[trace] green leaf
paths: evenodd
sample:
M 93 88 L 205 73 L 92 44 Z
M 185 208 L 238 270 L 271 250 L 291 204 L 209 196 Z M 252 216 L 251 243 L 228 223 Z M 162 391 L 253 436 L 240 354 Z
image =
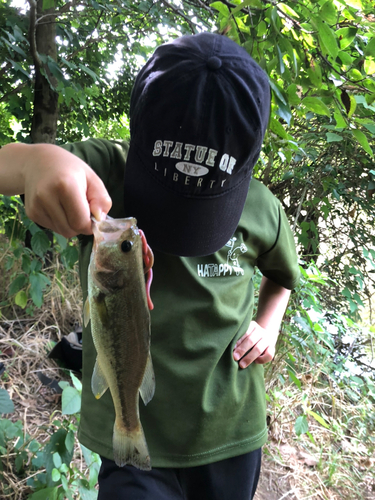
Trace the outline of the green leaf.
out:
M 375 59 L 372 57 L 367 57 L 364 62 L 364 70 L 367 75 L 371 75 L 375 73 Z
M 340 47 L 342 50 L 348 47 L 353 41 L 356 36 L 357 32 L 357 28 L 353 27 L 346 27 L 337 30 L 336 35 L 339 41 Z
M 20 290 L 16 295 L 15 297 L 15 301 L 16 305 L 17 305 L 23 309 L 26 307 L 28 299 L 26 292 L 24 290 Z
M 217 1 L 210 4 L 210 7 L 218 11 L 221 15 L 225 17 L 229 17 L 230 13 L 230 12 L 227 6 L 220 1 Z
M 302 434 L 305 434 L 308 430 L 308 420 L 306 415 L 300 415 L 296 420 L 294 427 L 296 435 L 299 436 Z
M 288 369 L 288 372 L 291 379 L 298 388 L 301 389 L 301 382 L 296 376 L 293 372 L 293 371 Z
M 64 264 L 68 269 L 72 269 L 78 260 L 79 256 L 78 251 L 76 246 L 68 245 L 64 251 L 60 254 Z
M 75 376 L 73 372 L 71 372 L 70 375 L 74 386 L 80 394 L 82 391 L 82 382 Z
M 278 107 L 276 114 L 286 121 L 289 127 L 292 116 L 292 114 L 289 105 L 286 105 L 277 98 L 276 99 L 276 100 Z
M 318 414 L 311 410 L 307 410 L 306 412 L 310 415 L 319 423 L 324 427 L 328 429 L 330 428 L 330 425 Z
M 299 14 L 288 5 L 284 3 L 278 3 L 278 8 L 284 13 L 293 18 L 298 19 L 300 18 Z
M 274 92 L 277 98 L 285 105 L 287 105 L 287 102 L 283 94 L 283 92 L 276 82 L 271 79 L 269 79 L 269 81 L 271 88 Z
M 351 132 L 356 139 L 357 139 L 359 143 L 366 152 L 372 157 L 374 156 L 373 152 L 364 133 L 357 129 L 353 129 L 355 130 L 351 130 Z
M 294 173 L 292 171 L 289 171 L 285 172 L 282 178 L 282 180 L 288 180 L 294 177 Z
M 342 50 L 340 50 L 338 54 L 338 56 L 340 59 L 343 65 L 350 67 L 354 60 L 348 53 Z
M 354 9 L 363 10 L 364 10 L 363 4 L 361 0 L 346 0 L 345 3 L 350 6 L 354 8 Z
M 52 480 L 55 482 L 58 482 L 60 480 L 61 476 L 61 475 L 57 468 L 54 468 L 51 473 Z
M 324 115 L 330 117 L 331 114 L 329 108 L 324 104 L 320 98 L 314 97 L 307 97 L 302 100 L 302 104 L 308 109 L 313 112 L 320 115 Z
M 20 72 L 24 75 L 29 79 L 30 79 L 30 77 L 29 73 L 25 70 L 23 68 L 20 64 L 14 61 L 9 59 L 9 60 L 16 71 Z
M 50 247 L 50 242 L 47 235 L 46 234 L 43 230 L 40 230 L 33 235 L 31 239 L 31 245 L 32 249 L 38 257 L 43 257 Z
M 334 113 L 334 118 L 336 122 L 336 128 L 345 128 L 346 126 L 347 125 L 345 120 L 341 114 L 339 110 L 335 109 L 337 110 Z
M 262 21 L 258 24 L 257 29 L 257 35 L 258 37 L 262 37 L 263 35 L 267 33 L 267 28 L 268 30 L 267 24 L 263 21 Z
M 18 291 L 24 287 L 27 282 L 27 276 L 23 274 L 21 274 L 15 278 L 12 282 L 9 288 L 8 294 L 11 296 L 18 292 Z
M 257 8 L 261 8 L 262 6 L 262 2 L 259 0 L 245 0 L 242 2 L 231 11 L 231 14 L 234 15 L 241 11 L 243 9 L 249 6 L 251 6 Z
M 62 414 L 67 415 L 75 414 L 79 412 L 81 408 L 81 397 L 78 391 L 74 388 L 69 386 L 63 390 L 62 397 Z
M 324 3 L 320 10 L 320 15 L 327 23 L 331 25 L 337 22 L 337 9 L 335 5 L 332 0 L 328 0 L 328 1 Z
M 55 466 L 57 469 L 61 467 L 62 463 L 61 457 L 60 456 L 57 452 L 52 455 L 53 462 Z
M 65 429 L 58 429 L 51 437 L 47 443 L 44 451 L 45 459 L 45 463 L 47 474 L 51 474 L 52 471 L 55 467 L 53 461 L 53 456 L 56 452 L 60 455 L 62 463 L 69 465 L 72 459 L 73 455 L 73 451 L 67 450 L 65 443 L 66 437 L 68 433 Z
M 270 129 L 280 137 L 284 139 L 288 139 L 288 135 L 283 126 L 278 119 L 277 119 L 273 117 L 270 120 Z
M 368 43 L 364 51 L 365 56 L 370 56 L 375 57 L 375 37 L 373 37 Z
M 45 289 L 46 285 L 50 283 L 48 278 L 41 273 L 32 273 L 29 278 L 30 282 L 30 294 L 32 299 L 34 303 L 37 307 L 41 307 L 43 303 L 43 290 Z
M 36 492 L 32 494 L 29 498 L 29 500 L 57 500 L 57 496 L 59 491 L 59 487 L 49 487 Z
M 332 58 L 335 61 L 339 51 L 339 48 L 337 42 L 337 38 L 333 30 L 329 27 L 327 23 L 320 19 L 316 19 L 316 23 L 318 31 L 318 35 L 319 39 L 325 50 Z
M 14 411 L 14 405 L 10 398 L 9 394 L 8 393 L 5 389 L 0 389 L 0 414 L 4 414 L 13 413 Z
M 57 234 L 59 233 L 54 233 L 54 236 L 58 245 L 60 246 L 61 250 L 65 250 L 67 246 L 68 242 L 67 238 L 63 237 L 64 236 Z
M 80 69 L 90 76 L 95 81 L 100 81 L 100 79 L 98 75 L 89 68 L 81 64 L 79 64 Z
M 65 444 L 68 451 L 72 451 L 74 446 L 75 439 L 74 432 L 71 430 L 70 430 L 67 435 L 65 440 Z
M 279 71 L 281 75 L 284 73 L 285 69 L 285 67 L 283 59 L 283 55 L 280 49 L 279 45 L 276 45 L 278 55 L 279 63 Z
M 333 142 L 339 142 L 343 140 L 343 138 L 342 136 L 335 133 L 329 132 L 327 134 L 326 132 L 327 141 L 328 143 Z
M 301 98 L 298 96 L 297 91 L 297 85 L 295 84 L 291 84 L 287 89 L 288 100 L 290 105 L 294 106 L 298 106 L 301 102 Z

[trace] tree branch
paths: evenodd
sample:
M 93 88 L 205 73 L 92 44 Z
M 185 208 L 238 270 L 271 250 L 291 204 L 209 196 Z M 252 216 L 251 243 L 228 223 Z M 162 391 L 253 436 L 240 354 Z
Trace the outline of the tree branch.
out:
M 193 34 L 197 33 L 196 32 L 196 25 L 192 22 L 190 18 L 188 17 L 183 13 L 175 6 L 171 4 L 166 0 L 161 0 L 161 1 L 164 5 L 168 7 L 175 13 L 184 19 L 188 24 Z
M 37 13 L 36 15 L 37 7 L 36 0 L 28 0 L 30 7 L 29 16 L 30 14 L 29 36 L 29 40 L 31 52 L 34 62 L 35 66 L 40 67 L 42 64 L 37 51 L 36 40 L 36 31 Z

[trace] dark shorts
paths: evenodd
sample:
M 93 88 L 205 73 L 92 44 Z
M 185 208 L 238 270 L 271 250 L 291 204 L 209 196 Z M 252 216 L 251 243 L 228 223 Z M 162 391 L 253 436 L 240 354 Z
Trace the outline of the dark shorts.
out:
M 102 464 L 99 475 L 99 493 L 98 500 L 251 500 L 255 494 L 260 472 L 261 462 L 261 449 L 249 453 L 207 465 L 188 468 L 154 468 L 150 471 L 141 471 L 131 466 L 119 467 L 112 461 L 102 457 Z

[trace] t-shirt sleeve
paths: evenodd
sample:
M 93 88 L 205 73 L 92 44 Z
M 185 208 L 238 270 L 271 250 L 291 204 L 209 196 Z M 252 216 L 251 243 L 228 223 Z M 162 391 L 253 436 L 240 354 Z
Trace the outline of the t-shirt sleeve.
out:
M 257 258 L 257 265 L 262 274 L 271 280 L 284 287 L 290 290 L 296 287 L 299 281 L 300 273 L 294 238 L 288 221 L 285 213 L 279 202 L 278 205 L 278 216 L 279 220 L 278 229 L 276 240 L 272 247 Z

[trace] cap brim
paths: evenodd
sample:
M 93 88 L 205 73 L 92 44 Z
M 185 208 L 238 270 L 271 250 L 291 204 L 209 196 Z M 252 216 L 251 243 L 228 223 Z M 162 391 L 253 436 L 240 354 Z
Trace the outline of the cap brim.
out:
M 248 192 L 251 174 L 247 182 L 243 180 L 242 184 L 220 196 L 194 198 L 177 195 L 170 189 L 161 184 L 148 172 L 137 155 L 135 147 L 131 145 L 129 152 L 126 166 L 124 192 L 124 203 L 126 216 L 137 218 L 138 225 L 144 232 L 151 248 L 164 253 L 181 256 L 203 256 L 212 254 L 222 248 L 233 235 L 239 222 Z

